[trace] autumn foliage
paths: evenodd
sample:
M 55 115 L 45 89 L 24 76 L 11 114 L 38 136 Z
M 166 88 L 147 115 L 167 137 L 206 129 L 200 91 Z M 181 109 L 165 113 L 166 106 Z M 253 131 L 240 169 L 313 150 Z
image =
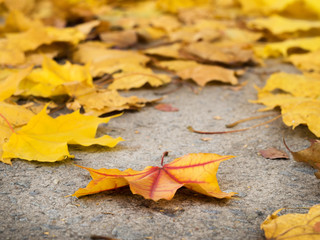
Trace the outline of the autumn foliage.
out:
M 222 85 L 229 85 L 240 89 L 245 85 L 241 77 L 249 67 L 263 65 L 265 59 L 277 58 L 293 65 L 302 72 L 298 74 L 279 72 L 270 75 L 263 86 L 257 87 L 257 99 L 250 102 L 265 105 L 261 112 L 280 108 L 283 123 L 292 129 L 304 124 L 316 137 L 320 137 L 320 3 L 316 0 L 290 0 L 282 1 L 260 0 L 159 0 L 155 1 L 61 0 L 22 0 L 18 1 L 0 0 L 0 11 L 4 20 L 0 30 L 0 160 L 10 165 L 13 158 L 30 161 L 53 162 L 75 157 L 69 153 L 68 145 L 88 146 L 96 144 L 107 147 L 114 147 L 124 139 L 105 135 L 96 137 L 97 127 L 120 115 L 112 115 L 120 111 L 141 109 L 149 104 L 158 103 L 163 98 L 147 99 L 136 96 L 129 90 L 141 88 L 149 89 L 174 84 L 192 84 L 200 90 L 208 84 L 218 82 Z M 219 163 L 233 157 L 209 153 L 192 153 L 176 159 L 160 167 L 149 166 L 140 171 L 129 169 L 124 170 L 103 168 L 99 170 L 78 166 L 90 172 L 92 180 L 87 187 L 78 190 L 72 195 L 78 197 L 127 186 L 135 193 L 156 201 L 160 199 L 171 200 L 178 188 L 183 186 L 201 194 L 217 198 L 229 198 L 236 193 L 225 193 L 220 190 L 216 177 Z M 287 217 L 276 217 L 277 211 L 261 225 L 269 239 L 281 239 L 293 231 L 298 237 L 302 230 L 293 224 L 281 222 Z M 298 152 L 290 151 L 295 160 L 306 162 L 319 170 L 319 140 L 314 140 L 309 148 Z M 297 217 L 310 236 L 319 234 L 318 206 L 314 206 L 307 215 Z M 161 111 L 173 112 L 180 110 L 168 104 L 160 103 L 154 107 Z M 269 149 L 265 154 L 270 158 L 274 158 Z M 282 231 L 285 226 L 295 230 Z M 126 97 L 122 94 L 124 90 L 128 92 Z M 227 132 L 219 131 L 221 135 Z

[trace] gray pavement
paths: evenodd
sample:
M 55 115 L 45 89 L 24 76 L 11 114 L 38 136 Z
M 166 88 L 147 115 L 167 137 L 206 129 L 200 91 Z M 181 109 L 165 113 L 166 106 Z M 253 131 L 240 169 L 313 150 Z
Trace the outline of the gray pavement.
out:
M 256 93 L 252 85 L 263 86 L 266 78 L 275 71 L 298 72 L 292 66 L 270 60 L 265 67 L 250 68 L 245 75 L 240 78 L 240 82 L 248 80 L 248 84 L 238 92 L 226 85 L 218 84 L 210 84 L 197 94 L 193 93 L 188 86 L 184 86 L 175 92 L 168 95 L 163 101 L 179 108 L 179 112 L 161 112 L 150 106 L 136 112 L 127 112 L 122 116 L 99 128 L 99 134 L 107 133 L 115 137 L 120 136 L 127 140 L 113 149 L 93 146 L 88 148 L 71 147 L 71 153 L 75 154 L 76 159 L 55 163 L 42 163 L 13 160 L 13 166 L 0 164 L 0 239 L 89 239 L 95 235 L 120 239 L 263 239 L 263 233 L 260 229 L 260 225 L 267 216 L 280 207 L 308 207 L 319 203 L 319 180 L 314 177 L 315 170 L 310 166 L 290 160 L 273 160 L 265 159 L 258 155 L 258 151 L 270 147 L 275 147 L 285 150 L 282 140 L 284 134 L 288 145 L 294 150 L 303 149 L 309 145 L 307 138 L 315 138 L 304 125 L 293 131 L 287 127 L 279 120 L 265 126 L 238 133 L 218 135 L 199 135 L 188 131 L 186 127 L 191 124 L 196 130 L 218 131 L 225 130 L 224 125 L 243 118 L 258 115 L 257 111 L 261 106 L 248 103 L 248 99 L 256 99 Z M 94 168 L 118 168 L 122 170 L 129 168 L 140 170 L 149 165 L 159 165 L 163 151 L 171 151 L 164 161 L 168 162 L 189 153 L 207 152 L 225 155 L 234 155 L 238 157 L 221 163 L 218 173 L 219 184 L 222 190 L 238 192 L 237 196 L 229 200 L 219 200 L 201 195 L 184 188 L 180 189 L 171 201 L 162 200 L 154 202 L 132 194 L 128 188 L 124 188 L 81 198 L 65 197 L 81 187 L 85 187 L 90 180 L 88 172 L 74 166 L 73 163 Z M 175 86 L 169 86 L 157 89 L 141 89 L 123 93 L 127 95 L 133 94 L 150 98 L 160 97 L 154 94 L 165 91 Z M 262 121 L 258 120 L 242 124 L 238 128 L 246 127 Z M 204 137 L 212 139 L 206 142 L 200 139 Z M 219 115 L 221 120 L 213 119 Z

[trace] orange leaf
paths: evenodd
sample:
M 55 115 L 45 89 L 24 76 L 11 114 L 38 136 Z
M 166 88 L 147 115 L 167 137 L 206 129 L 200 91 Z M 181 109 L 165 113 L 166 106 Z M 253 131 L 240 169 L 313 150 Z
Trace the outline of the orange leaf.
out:
M 219 198 L 229 198 L 235 194 L 234 192 L 226 193 L 220 190 L 217 180 L 216 175 L 220 162 L 231 158 L 234 156 L 221 156 L 217 154 L 209 153 L 192 153 L 176 159 L 171 162 L 160 167 L 150 166 L 141 171 L 137 171 L 130 169 L 123 171 L 116 169 L 101 169 L 97 170 L 79 166 L 89 171 L 93 180 L 89 183 L 87 187 L 78 189 L 72 196 L 78 197 L 118 188 L 129 185 L 132 193 L 141 195 L 145 198 L 157 201 L 161 199 L 171 200 L 176 192 L 180 187 L 184 186 L 192 190 L 208 196 Z

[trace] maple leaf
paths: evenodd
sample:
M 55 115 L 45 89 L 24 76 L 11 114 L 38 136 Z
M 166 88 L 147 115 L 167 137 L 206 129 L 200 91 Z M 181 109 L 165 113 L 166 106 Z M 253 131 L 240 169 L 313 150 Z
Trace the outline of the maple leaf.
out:
M 90 72 L 93 77 L 101 76 L 105 73 L 111 74 L 116 71 L 121 70 L 124 72 L 131 72 L 135 69 L 140 68 L 146 64 L 150 59 L 146 56 L 142 54 L 135 51 L 128 51 L 112 49 L 106 49 L 106 45 L 94 42 L 89 42 L 78 45 L 78 49 L 74 52 L 73 56 L 73 60 L 77 62 L 84 63 L 90 62 Z
M 175 58 L 177 59 L 181 58 L 179 51 L 181 47 L 181 43 L 177 43 L 169 45 L 168 45 L 151 48 L 148 49 L 143 52 L 146 54 L 160 56 L 171 58 Z
M 315 174 L 318 179 L 320 179 L 320 141 L 318 140 L 310 140 L 311 144 L 311 146 L 303 150 L 296 152 L 290 150 L 286 143 L 284 139 L 283 140 L 286 147 L 290 152 L 295 160 L 299 162 L 305 162 L 312 166 L 313 167 L 319 171 L 315 173 Z
M 2 153 L 3 155 L 2 147 L 5 142 L 7 142 L 10 137 L 13 133 L 13 132 L 29 122 L 29 120 L 35 115 L 31 111 L 22 106 L 10 104 L 4 102 L 0 102 L 0 117 L 1 115 L 0 122 L 0 160 L 2 160 Z M 4 160 L 2 161 L 6 161 L 8 160 Z
M 319 73 L 320 69 L 319 67 L 320 65 L 320 50 L 318 51 L 312 52 L 304 54 L 294 54 L 290 56 L 285 60 L 288 61 L 295 65 L 298 68 L 303 71 L 318 71 Z
M 60 95 L 67 94 L 64 84 L 72 82 L 82 82 L 89 87 L 93 87 L 92 78 L 89 71 L 89 64 L 82 66 L 66 62 L 63 66 L 50 59 L 44 56 L 44 59 L 42 64 L 42 68 L 38 68 L 33 70 L 24 80 L 20 82 L 18 94 L 23 95 L 29 95 L 47 97 L 51 97 L 56 95 Z
M 119 111 L 129 109 L 137 110 L 143 107 L 148 103 L 154 102 L 160 100 L 160 99 L 149 100 L 141 98 L 135 96 L 125 97 L 121 96 L 116 90 L 101 90 L 97 91 L 93 91 L 89 93 L 78 96 L 76 96 L 76 100 L 72 103 L 67 105 L 72 109 L 76 110 L 83 106 L 86 113 L 90 115 L 99 116 L 103 114 L 115 111 Z
M 162 85 L 169 84 L 167 83 L 171 82 L 171 77 L 166 74 L 155 74 L 152 70 L 148 68 L 144 68 L 140 67 L 135 69 L 137 70 L 132 72 L 126 73 L 113 74 L 114 79 L 112 83 L 108 86 L 108 89 L 113 90 L 126 90 L 134 88 L 139 88 L 145 85 L 145 84 L 149 84 L 152 87 L 158 87 Z
M 183 79 L 192 79 L 200 86 L 205 86 L 208 82 L 213 81 L 219 81 L 227 83 L 230 83 L 234 85 L 239 82 L 235 76 L 235 71 L 226 68 L 215 66 L 200 64 L 194 61 L 174 60 L 176 61 L 162 61 L 156 64 L 160 67 L 165 68 L 170 70 L 175 71 L 176 75 L 177 75 Z
M 248 22 L 248 26 L 254 29 L 262 30 L 265 29 L 269 30 L 272 34 L 276 35 L 280 35 L 286 33 L 294 33 L 300 31 L 307 31 L 313 29 L 320 29 L 320 21 L 301 20 L 297 19 L 287 18 L 277 15 L 271 15 L 270 17 L 266 18 L 260 18 L 254 19 Z
M 92 116 L 87 116 L 81 115 L 78 111 L 70 114 L 60 116 L 55 119 L 46 114 L 46 106 L 40 113 L 31 118 L 27 125 L 23 127 L 19 130 L 12 134 L 8 142 L 3 145 L 3 159 L 8 159 L 4 162 L 9 163 L 11 158 L 18 158 L 30 161 L 34 160 L 46 162 L 51 162 L 63 160 L 67 158 L 74 158 L 69 153 L 67 144 L 76 144 L 84 146 L 88 146 L 96 144 L 104 146 L 113 147 L 119 142 L 123 140 L 121 137 L 115 139 L 107 135 L 97 138 L 95 138 L 97 128 L 99 124 L 108 122 L 113 117 L 103 118 L 99 118 Z
M 175 193 L 180 187 L 184 186 L 192 190 L 208 196 L 219 198 L 229 198 L 235 194 L 235 192 L 225 193 L 220 190 L 217 180 L 216 175 L 220 162 L 224 161 L 233 157 L 234 156 L 222 156 L 217 154 L 207 153 L 192 153 L 176 159 L 171 162 L 160 167 L 148 166 L 144 170 L 140 171 L 129 169 L 122 171 L 115 169 L 104 169 L 104 168 L 97 170 L 90 168 L 80 167 L 89 171 L 93 179 L 86 188 L 81 188 L 72 195 L 77 197 L 109 190 L 129 185 L 132 193 L 141 195 L 145 198 L 157 201 L 160 199 L 172 199 Z
M 223 63 L 231 65 L 238 64 L 242 64 L 253 60 L 253 52 L 251 48 L 248 44 L 237 44 L 234 42 L 211 43 L 207 42 L 197 42 L 188 45 L 182 48 L 183 55 L 189 59 L 195 60 L 203 62 L 217 63 Z
M 265 45 L 262 47 L 257 47 L 255 48 L 255 52 L 258 56 L 263 58 L 274 57 L 280 57 L 282 56 L 287 57 L 289 54 L 289 50 L 298 48 L 301 49 L 312 52 L 315 51 L 320 50 L 320 37 L 308 37 L 310 38 L 306 38 L 290 39 L 285 41 L 273 43 L 269 43 Z
M 32 68 L 32 66 L 24 69 L 14 69 L 16 70 L 10 69 L 4 69 L 0 70 L 0 101 L 2 101 L 8 98 L 15 93 L 16 90 L 18 86 L 22 79 L 24 79 L 30 72 Z
M 173 13 L 176 13 L 178 10 L 186 8 L 191 8 L 196 6 L 208 4 L 209 1 L 207 0 L 157 0 L 157 7 L 162 10 L 165 11 Z
M 283 210 L 283 208 L 276 211 L 271 215 L 269 215 L 265 221 L 261 225 L 261 229 L 264 230 L 266 239 L 272 240 L 289 239 L 299 240 L 301 239 L 305 240 L 318 239 L 320 235 L 319 227 L 318 227 L 320 220 L 320 205 L 316 205 L 310 208 L 308 214 L 299 214 L 295 213 L 291 214 L 286 214 L 278 217 L 278 213 Z

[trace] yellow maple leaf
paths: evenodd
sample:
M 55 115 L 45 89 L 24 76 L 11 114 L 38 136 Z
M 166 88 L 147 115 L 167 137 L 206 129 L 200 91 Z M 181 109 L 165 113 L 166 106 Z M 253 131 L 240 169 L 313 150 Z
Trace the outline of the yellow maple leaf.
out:
M 2 159 L 2 155 L 3 153 L 2 148 L 4 143 L 8 141 L 10 137 L 16 129 L 18 129 L 22 126 L 28 123 L 28 122 L 34 115 L 31 111 L 22 106 L 10 104 L 4 102 L 0 102 L 0 112 L 1 116 L 0 121 L 0 160 L 10 164 L 10 160 L 6 159 Z
M 239 82 L 235 76 L 235 71 L 225 68 L 217 66 L 212 66 L 208 65 L 200 64 L 194 61 L 173 60 L 175 61 L 162 61 L 157 64 L 157 66 L 168 69 L 175 72 L 178 76 L 185 80 L 190 79 L 194 80 L 199 86 L 205 86 L 208 82 L 213 81 L 217 81 L 234 84 L 236 84 Z
M 267 92 L 271 92 L 274 90 L 279 89 L 292 94 L 294 96 L 316 98 L 320 97 L 320 79 L 309 76 L 307 76 L 296 74 L 291 74 L 282 72 L 280 73 L 276 73 L 271 75 L 267 81 L 266 85 L 260 91 Z
M 12 32 L 21 32 L 29 30 L 27 29 L 43 27 L 44 26 L 42 22 L 38 20 L 33 20 L 25 16 L 21 11 L 14 9 L 9 12 L 9 14 L 6 18 L 5 24 L 3 28 L 3 32 L 7 32 L 5 33 Z
M 182 9 L 187 8 L 196 7 L 194 6 L 204 5 L 209 3 L 209 0 L 157 0 L 157 7 L 162 10 L 168 12 L 175 13 Z
M 33 70 L 19 85 L 17 93 L 23 95 L 32 95 L 36 96 L 49 97 L 57 95 L 67 94 L 64 84 L 72 82 L 81 82 L 89 87 L 93 86 L 92 79 L 89 70 L 89 64 L 84 66 L 72 64 L 70 62 L 66 62 L 63 66 L 50 59 L 44 56 L 44 60 L 42 64 L 42 68 L 38 68 Z
M 13 95 L 22 79 L 23 79 L 31 72 L 32 66 L 24 69 L 4 69 L 0 70 L 0 101 L 2 101 L 8 98 L 12 95 Z
M 235 42 L 231 42 L 220 42 L 216 43 L 204 42 L 198 42 L 192 43 L 182 48 L 182 51 L 188 54 L 185 58 L 191 58 L 195 57 L 198 61 L 205 62 L 217 62 L 231 65 L 236 64 L 240 64 L 248 62 L 253 60 L 253 52 L 250 45 L 246 44 L 239 44 Z
M 320 4 L 318 0 L 284 0 L 280 1 L 276 0 L 239 0 L 240 3 L 244 12 L 254 14 L 261 13 L 265 15 L 269 15 L 273 13 L 281 13 L 285 12 L 288 15 L 293 17 L 302 18 L 318 17 L 320 14 Z
M 119 111 L 127 109 L 139 109 L 145 106 L 149 102 L 154 102 L 160 99 L 152 100 L 148 100 L 144 98 L 140 98 L 136 96 L 125 97 L 121 96 L 118 92 L 114 90 L 110 91 L 106 90 L 101 90 L 99 91 L 93 91 L 90 93 L 84 94 L 80 96 L 77 96 L 75 102 L 69 105 L 73 110 L 79 109 L 82 105 L 87 115 L 99 116 L 103 114 L 115 111 Z M 73 105 L 77 108 L 72 108 Z
M 24 52 L 12 46 L 10 46 L 7 39 L 0 39 L 0 53 L 1 51 L 0 58 L 0 65 L 6 65 L 15 66 L 21 64 L 23 64 L 26 60 L 26 58 Z
M 312 240 L 319 239 L 320 235 L 319 227 L 320 221 L 320 205 L 316 205 L 311 207 L 308 213 L 304 214 L 292 213 L 294 214 L 286 214 L 278 217 L 278 213 L 283 210 L 283 208 L 276 211 L 271 215 L 269 215 L 265 221 L 261 225 L 261 229 L 264 230 L 266 239 L 273 240 L 287 239 L 300 240 Z
M 318 124 L 320 120 L 320 102 L 319 98 L 320 94 L 320 80 L 317 78 L 294 74 L 282 73 L 276 73 L 269 78 L 265 87 L 261 89 L 258 89 L 258 100 L 252 102 L 264 104 L 266 108 L 262 110 L 269 110 L 278 106 L 280 107 L 283 121 L 287 126 L 291 126 L 294 128 L 301 124 L 307 125 L 311 132 L 313 132 L 316 136 L 320 136 L 320 125 Z M 274 94 L 272 90 L 282 90 L 288 93 L 278 93 Z
M 145 85 L 145 84 L 149 84 L 152 87 L 158 87 L 168 83 L 171 81 L 171 77 L 166 74 L 155 74 L 151 69 L 142 67 L 136 67 L 135 71 L 116 74 L 113 75 L 114 79 L 112 83 L 108 86 L 108 89 L 113 90 L 126 90 L 134 88 L 139 88 Z
M 309 37 L 311 38 L 306 38 L 290 39 L 285 41 L 273 43 L 269 43 L 261 47 L 257 47 L 256 46 L 255 51 L 257 55 L 263 58 L 284 56 L 285 57 L 289 55 L 289 50 L 295 48 L 299 48 L 308 51 L 312 52 L 315 51 L 320 50 L 320 37 Z
M 94 77 L 102 75 L 105 73 L 111 74 L 116 71 L 121 70 L 124 72 L 129 72 L 135 69 L 145 65 L 150 59 L 146 56 L 142 54 L 135 51 L 128 51 L 112 49 L 106 49 L 107 44 L 98 44 L 94 42 L 88 42 L 83 44 L 79 44 L 78 47 L 73 56 L 73 60 L 77 62 L 84 63 L 90 62 L 90 71 L 92 76 Z
M 172 45 L 161 46 L 147 49 L 143 52 L 146 54 L 152 55 L 161 56 L 172 58 L 176 58 L 177 59 L 181 58 L 179 51 L 181 47 L 181 43 L 170 44 Z
M 268 30 L 273 34 L 275 35 L 279 35 L 285 33 L 292 33 L 300 31 L 307 31 L 313 29 L 320 29 L 320 21 L 301 20 L 299 19 L 286 18 L 278 15 L 273 15 L 267 18 L 259 18 L 249 21 L 247 25 L 251 28 L 261 30 L 267 29 Z
M 294 54 L 290 56 L 285 60 L 288 61 L 295 65 L 298 68 L 303 71 L 320 71 L 320 50 L 317 51 L 304 54 Z
M 119 142 L 124 140 L 121 137 L 115 138 L 105 135 L 101 137 L 95 138 L 97 128 L 99 124 L 106 123 L 113 117 L 102 118 L 98 118 L 94 116 L 86 116 L 82 115 L 77 111 L 70 114 L 60 116 L 55 119 L 46 114 L 46 106 L 40 113 L 31 118 L 27 125 L 23 127 L 19 130 L 12 134 L 8 142 L 3 145 L 3 159 L 7 159 L 5 163 L 10 163 L 10 159 L 14 158 L 18 158 L 30 161 L 34 160 L 38 161 L 49 162 L 60 161 L 68 158 L 72 158 L 75 156 L 69 154 L 68 148 L 68 144 L 75 144 L 84 146 L 88 146 L 96 144 L 104 146 L 113 147 Z

